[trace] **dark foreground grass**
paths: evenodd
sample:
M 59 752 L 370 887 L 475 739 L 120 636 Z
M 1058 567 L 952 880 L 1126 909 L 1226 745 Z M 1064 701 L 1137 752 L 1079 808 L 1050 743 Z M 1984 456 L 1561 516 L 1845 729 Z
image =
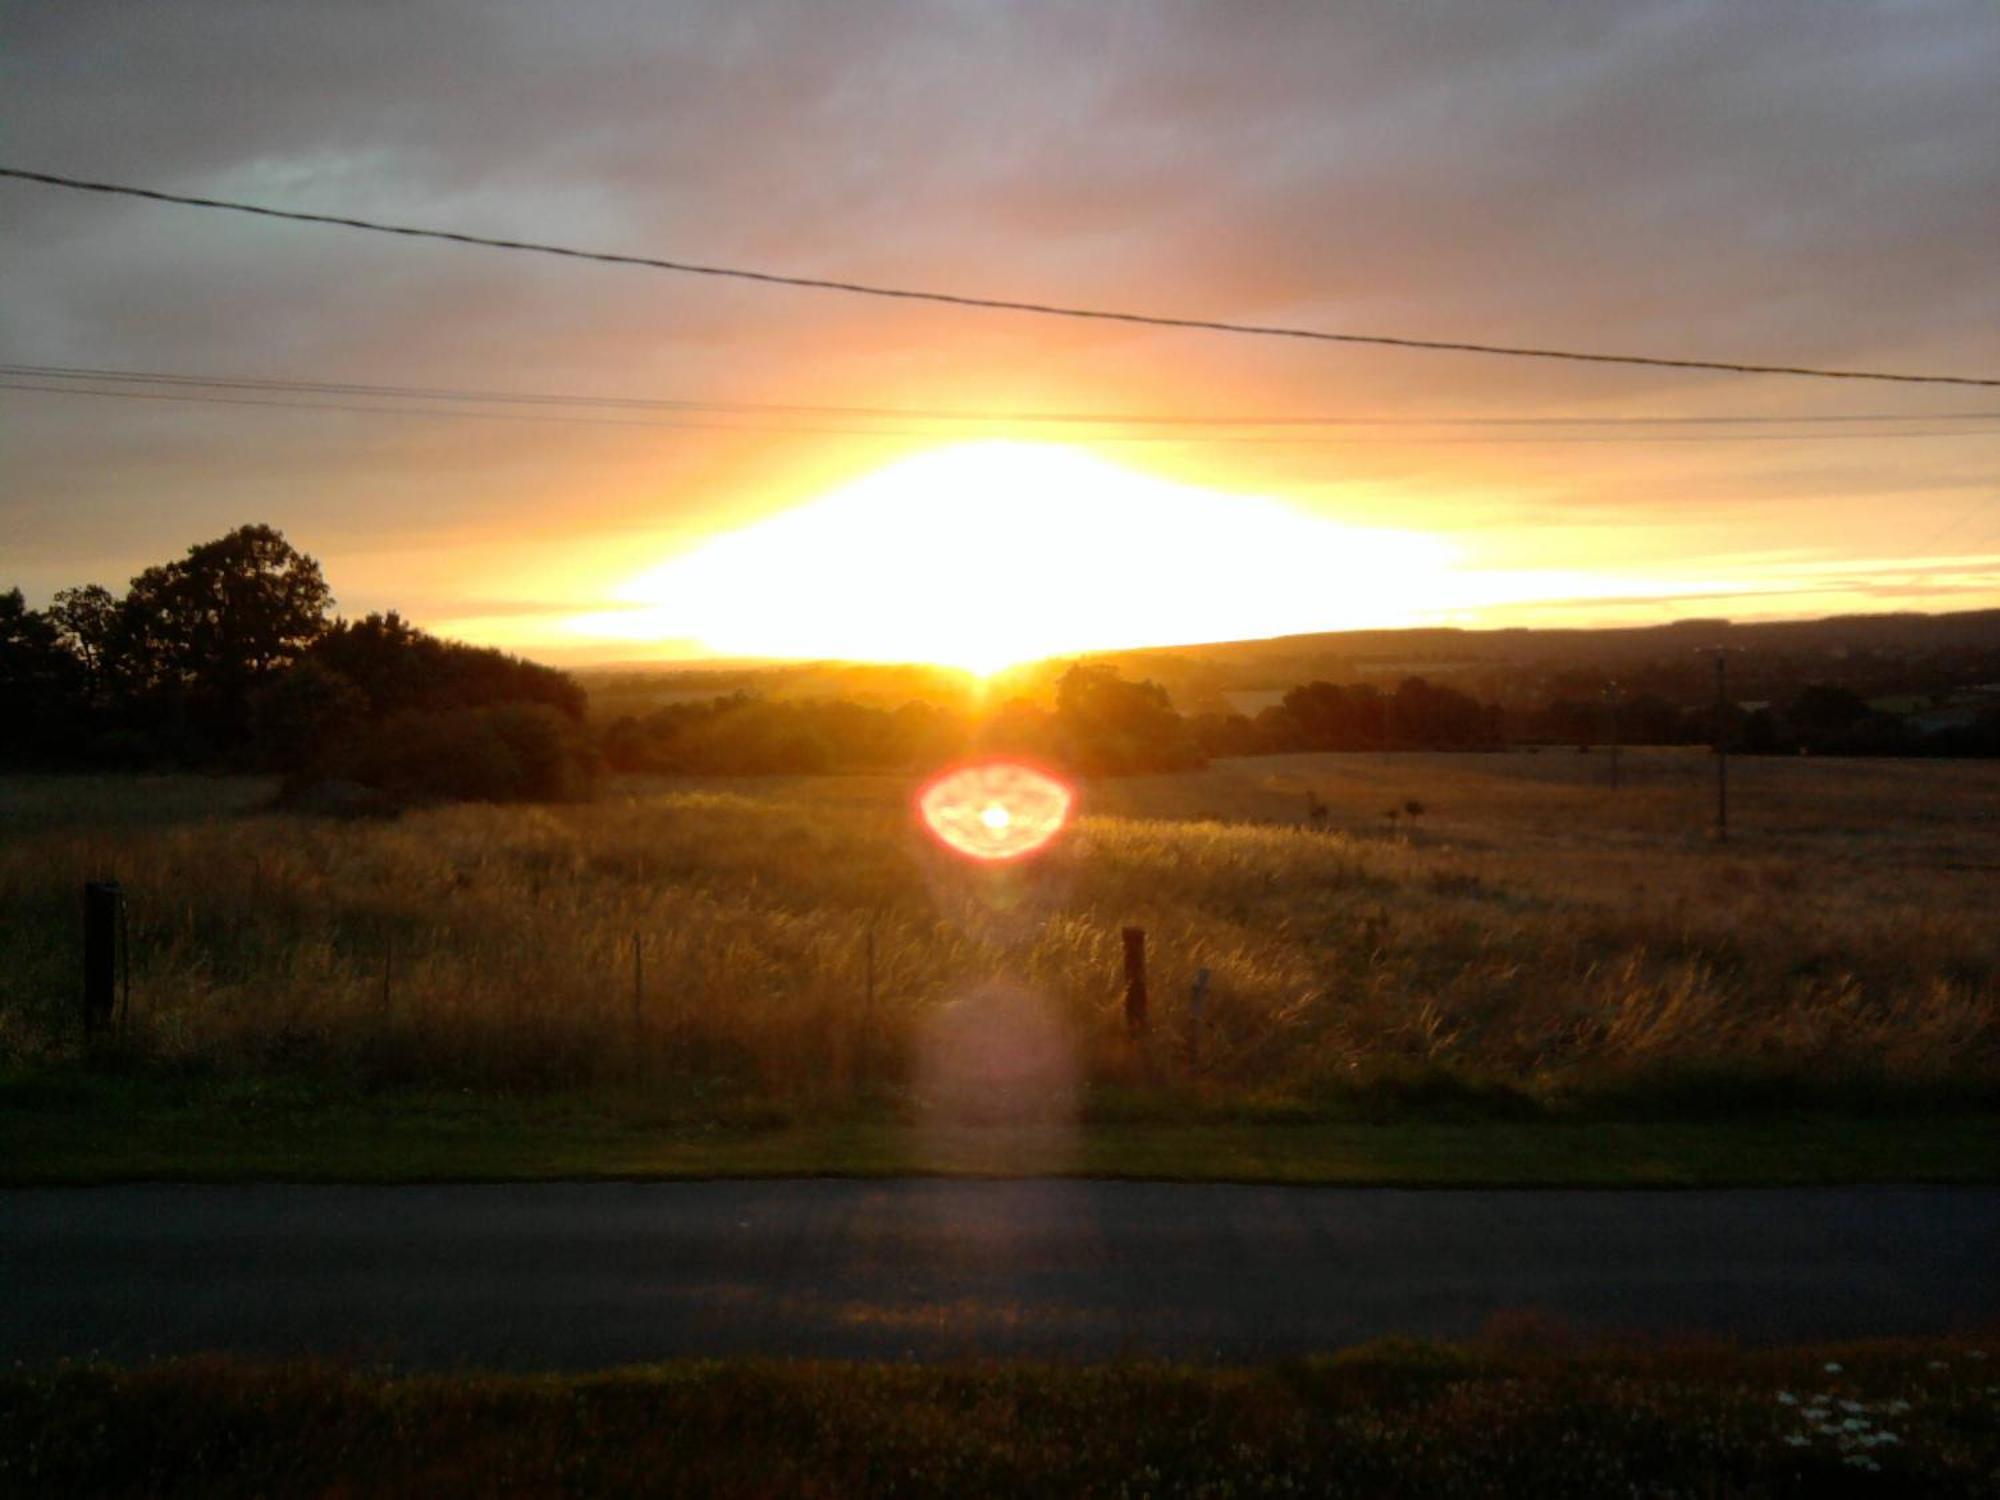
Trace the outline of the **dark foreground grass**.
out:
M 1968 1343 L 1938 1341 L 1747 1353 L 1721 1348 L 1582 1352 L 1397 1343 L 1277 1367 L 1224 1369 L 1151 1365 L 931 1367 L 819 1364 L 680 1364 L 577 1377 L 392 1377 L 325 1366 L 186 1361 L 135 1370 L 83 1366 L 0 1377 L 0 1491 L 25 1496 L 489 1495 L 978 1496 L 1082 1495 L 1989 1496 L 2000 1473 L 2000 1372 Z
M 108 1075 L 79 1070 L 0 1078 L 0 1184 L 23 1186 L 125 1181 L 523 1181 L 540 1179 L 1049 1174 L 1166 1179 L 1381 1185 L 1657 1186 L 2000 1181 L 2000 1123 L 1989 1113 L 1845 1116 L 1779 1111 L 1719 1120 L 1405 1116 L 1375 1120 L 1131 1110 L 1106 1100 L 1074 1128 L 931 1127 L 888 1111 L 801 1119 L 670 1092 L 516 1096 L 446 1092 L 340 1093 L 311 1083 Z

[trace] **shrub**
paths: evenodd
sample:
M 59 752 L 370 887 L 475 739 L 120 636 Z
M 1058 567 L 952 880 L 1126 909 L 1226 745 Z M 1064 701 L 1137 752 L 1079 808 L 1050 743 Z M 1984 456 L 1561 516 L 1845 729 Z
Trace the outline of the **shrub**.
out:
M 596 757 L 579 727 L 557 710 L 540 704 L 504 704 L 492 708 L 400 713 L 363 732 L 320 764 L 326 773 L 372 787 L 403 804 L 456 800 L 505 802 L 578 800 L 590 794 L 597 771 Z

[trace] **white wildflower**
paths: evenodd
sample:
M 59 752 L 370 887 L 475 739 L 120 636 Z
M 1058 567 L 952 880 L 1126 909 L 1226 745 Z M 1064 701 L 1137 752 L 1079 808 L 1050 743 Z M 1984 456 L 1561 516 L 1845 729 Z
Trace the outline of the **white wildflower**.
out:
M 1929 1363 L 1929 1369 L 1936 1371 L 1941 1371 L 1948 1370 L 1949 1366 L 1947 1362 L 1938 1360 L 1934 1360 Z
M 1858 1401 L 1843 1399 L 1837 1403 L 1843 1411 L 1850 1413 L 1859 1413 L 1866 1410 L 1865 1405 Z
M 1777 1394 L 1777 1401 L 1781 1404 L 1788 1406 L 1794 1406 L 1798 1404 L 1798 1398 L 1789 1391 L 1780 1390 Z
M 1839 1363 L 1829 1362 L 1823 1366 L 1825 1372 L 1831 1374 L 1838 1374 L 1842 1372 L 1842 1367 Z
M 1795 1447 L 1805 1447 L 1810 1445 L 1810 1438 L 1799 1433 L 1785 1437 L 1787 1445 Z

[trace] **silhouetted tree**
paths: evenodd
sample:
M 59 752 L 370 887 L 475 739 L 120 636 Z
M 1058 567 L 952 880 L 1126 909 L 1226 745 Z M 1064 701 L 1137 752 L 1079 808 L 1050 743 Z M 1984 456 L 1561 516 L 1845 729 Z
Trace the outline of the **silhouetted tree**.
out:
M 1807 744 L 1819 748 L 1869 716 L 1871 711 L 1866 701 L 1850 690 L 1830 684 L 1814 683 L 1801 690 L 1784 711 L 1784 718 Z
M 322 767 L 328 774 L 378 790 L 393 806 L 459 800 L 499 802 L 573 800 L 589 795 L 597 770 L 598 758 L 579 725 L 548 705 L 516 702 L 482 708 L 396 714 L 353 735 Z
M 296 663 L 258 691 L 252 701 L 252 727 L 261 762 L 270 767 L 290 772 L 305 770 L 333 751 L 368 718 L 368 697 L 348 679 L 309 656 Z
M 1211 712 L 1198 715 L 1189 720 L 1188 728 L 1198 748 L 1207 756 L 1222 757 L 1255 755 L 1265 748 L 1262 736 L 1249 718 L 1240 713 Z
M 1282 707 L 1292 729 L 1293 743 L 1287 747 L 1304 750 L 1355 750 L 1379 747 L 1385 734 L 1385 702 L 1380 690 L 1371 685 L 1341 686 L 1317 680 L 1291 689 L 1283 698 Z
M 332 598 L 315 560 L 297 551 L 271 526 L 251 525 L 191 548 L 184 559 L 147 570 L 134 579 L 120 610 L 121 634 L 137 689 L 170 713 L 184 713 L 192 727 L 223 749 L 245 742 L 251 693 L 285 668 L 326 631 Z
M 444 640 L 415 627 L 393 611 L 335 625 L 314 642 L 309 656 L 319 666 L 344 678 L 364 695 L 372 719 L 408 711 L 479 707 L 516 702 L 540 703 L 579 723 L 584 717 L 587 697 L 569 674 L 495 650 Z
M 60 753 L 75 730 L 74 716 L 81 688 L 81 673 L 76 661 L 62 645 L 57 627 L 45 614 L 27 608 L 23 593 L 17 588 L 0 594 L 0 757 L 16 761 L 44 759 Z
M 48 613 L 64 645 L 78 661 L 92 698 L 100 701 L 108 695 L 121 665 L 123 635 L 122 610 L 119 599 L 103 586 L 94 584 L 58 590 Z
M 1111 668 L 1076 663 L 1057 681 L 1055 723 L 1059 751 L 1064 761 L 1079 771 L 1105 773 L 1176 769 L 1200 764 L 1202 757 L 1164 688 L 1153 682 L 1129 682 Z
M 1399 684 L 1391 704 L 1392 740 L 1396 743 L 1428 748 L 1461 749 L 1495 746 L 1500 742 L 1501 711 L 1496 705 L 1484 704 L 1459 691 L 1412 676 Z

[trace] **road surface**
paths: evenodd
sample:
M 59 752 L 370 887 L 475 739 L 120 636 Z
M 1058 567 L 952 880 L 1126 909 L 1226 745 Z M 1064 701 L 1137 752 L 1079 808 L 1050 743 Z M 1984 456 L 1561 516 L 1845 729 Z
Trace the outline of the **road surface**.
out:
M 891 1358 L 1164 1356 L 1241 1361 L 1337 1347 L 1384 1334 L 1470 1336 L 1497 1313 L 1535 1308 L 1581 1332 L 1720 1333 L 1762 1342 L 1952 1331 L 2000 1324 L 2000 1189 L 1886 1188 L 1693 1191 L 1380 1190 L 1080 1181 L 803 1181 L 402 1186 L 150 1186 L 0 1191 L 0 1360 L 133 1359 L 214 1349 L 277 1357 L 311 1353 L 412 1367 L 583 1368 L 698 1354 Z

